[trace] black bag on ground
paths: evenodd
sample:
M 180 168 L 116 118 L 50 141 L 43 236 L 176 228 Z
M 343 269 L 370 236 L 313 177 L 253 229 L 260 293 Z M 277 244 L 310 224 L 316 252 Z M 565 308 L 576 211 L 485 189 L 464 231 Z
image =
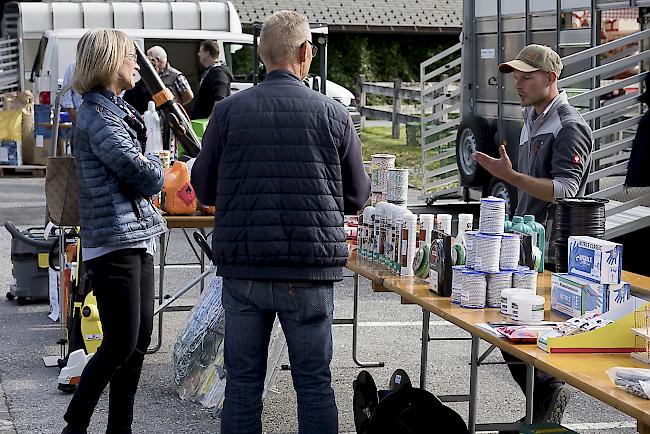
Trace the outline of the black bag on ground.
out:
M 425 433 L 464 434 L 468 433 L 467 427 L 464 421 L 458 413 L 442 404 L 440 400 L 428 391 L 413 387 L 405 372 L 399 369 L 392 376 L 389 390 L 378 393 L 371 375 L 366 371 L 362 371 L 353 383 L 354 395 L 353 401 L 355 426 L 358 434 L 414 434 Z

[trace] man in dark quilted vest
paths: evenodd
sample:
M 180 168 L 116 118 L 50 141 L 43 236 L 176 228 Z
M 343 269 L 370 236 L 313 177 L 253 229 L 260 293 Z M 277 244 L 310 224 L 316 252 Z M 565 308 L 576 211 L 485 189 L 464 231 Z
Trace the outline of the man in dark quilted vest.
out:
M 305 86 L 302 81 L 308 73 L 316 49 L 313 45 L 307 18 L 292 11 L 280 11 L 267 18 L 261 31 L 259 53 L 269 72 L 265 82 L 216 103 L 203 139 L 202 149 L 192 168 L 192 182 L 202 204 L 216 205 L 215 226 L 212 244 L 219 275 L 223 276 L 223 302 L 226 312 L 225 358 L 227 381 L 221 425 L 221 433 L 261 433 L 262 397 L 271 329 L 277 314 L 287 341 L 294 385 L 297 394 L 299 433 L 338 433 L 338 415 L 331 381 L 333 284 L 341 279 L 348 252 L 343 225 L 345 213 L 354 213 L 364 206 L 370 194 L 370 181 L 363 169 L 360 142 L 349 114 L 343 105 Z

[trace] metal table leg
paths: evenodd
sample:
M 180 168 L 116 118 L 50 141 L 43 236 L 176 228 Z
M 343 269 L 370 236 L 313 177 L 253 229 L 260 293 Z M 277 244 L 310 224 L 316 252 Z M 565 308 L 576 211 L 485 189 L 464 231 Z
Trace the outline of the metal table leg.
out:
M 158 305 L 163 304 L 164 279 L 166 256 L 166 246 L 167 232 L 163 232 L 160 236 L 160 244 L 159 267 L 158 297 Z M 157 344 L 152 348 L 147 349 L 147 354 L 151 354 L 157 352 L 161 348 L 163 331 L 163 312 L 160 312 L 158 316 L 158 331 Z
M 358 322 L 358 303 L 359 281 L 359 274 L 354 272 L 353 280 L 354 278 L 353 295 L 353 321 L 352 326 L 353 330 L 352 343 L 352 356 L 353 360 L 358 366 L 363 368 L 376 367 L 383 367 L 385 362 L 362 362 L 358 360 L 357 351 L 357 344 Z
M 200 266 L 201 273 L 202 275 L 205 271 L 205 254 L 203 250 L 204 249 L 200 249 Z M 200 293 L 204 293 L 203 292 L 205 288 L 205 283 L 203 279 L 200 282 Z M 206 233 L 204 229 L 205 228 L 199 228 L 200 233 L 205 237 L 206 237 Z
M 423 314 L 422 319 L 422 333 L 420 371 L 420 388 L 426 391 L 426 375 L 428 360 L 429 327 L 430 323 L 430 312 L 425 309 L 422 309 Z
M 472 334 L 471 351 L 470 380 L 470 393 L 469 406 L 468 429 L 470 434 L 474 434 L 476 431 L 477 405 L 478 385 L 478 363 L 479 339 L 476 335 Z
M 533 424 L 533 396 L 534 388 L 535 368 L 533 365 L 527 364 L 526 367 L 526 413 L 525 420 L 526 424 Z

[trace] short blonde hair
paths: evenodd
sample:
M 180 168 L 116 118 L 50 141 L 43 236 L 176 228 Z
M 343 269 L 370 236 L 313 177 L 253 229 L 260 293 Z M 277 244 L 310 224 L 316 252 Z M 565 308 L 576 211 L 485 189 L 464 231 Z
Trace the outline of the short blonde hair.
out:
M 275 13 L 265 19 L 261 31 L 258 52 L 265 64 L 268 62 L 275 64 L 285 63 L 294 61 L 301 46 L 306 40 L 311 40 L 311 33 L 308 18 L 293 11 L 283 10 Z
M 128 53 L 134 49 L 134 43 L 122 30 L 98 28 L 90 30 L 83 35 L 77 44 L 76 63 L 73 79 L 73 87 L 75 91 L 81 94 L 98 87 L 106 87 L 116 82 L 118 75 L 118 70 L 124 61 Z

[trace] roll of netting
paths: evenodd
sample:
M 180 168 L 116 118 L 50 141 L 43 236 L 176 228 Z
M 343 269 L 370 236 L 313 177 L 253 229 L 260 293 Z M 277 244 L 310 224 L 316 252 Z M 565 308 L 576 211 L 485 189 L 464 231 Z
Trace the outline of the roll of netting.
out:
M 563 273 L 567 272 L 568 266 L 568 240 L 570 236 L 589 236 L 602 239 L 605 234 L 605 209 L 606 199 L 582 198 L 565 198 L 557 201 L 555 217 L 555 249 L 556 271 Z

